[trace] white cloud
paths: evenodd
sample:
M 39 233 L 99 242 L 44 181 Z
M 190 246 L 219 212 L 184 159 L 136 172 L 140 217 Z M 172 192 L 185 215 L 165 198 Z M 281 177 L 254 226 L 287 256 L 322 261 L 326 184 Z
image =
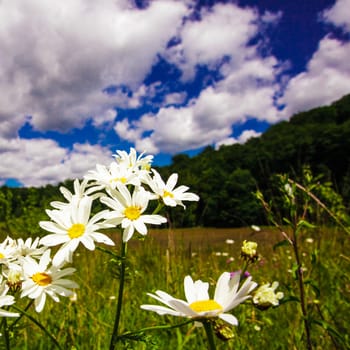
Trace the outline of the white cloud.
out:
M 305 71 L 291 78 L 287 84 L 283 95 L 278 102 L 286 106 L 280 114 L 281 117 L 287 118 L 296 113 L 320 106 L 329 104 L 340 98 L 344 95 L 350 93 L 350 42 L 343 42 L 328 35 L 320 40 L 317 51 L 313 55 L 308 63 Z M 341 27 L 345 30 L 350 31 L 350 0 L 337 0 L 333 6 L 323 12 L 321 17 L 325 21 Z
M 290 117 L 295 113 L 307 110 L 319 106 L 328 104 L 338 99 L 344 95 L 350 93 L 350 59 L 350 42 L 344 43 L 330 37 L 326 37 L 320 41 L 318 49 L 309 62 L 306 71 L 299 74 L 290 80 L 282 97 L 279 102 L 287 105 L 281 114 L 286 117 Z
M 178 45 L 171 48 L 168 52 L 167 59 L 181 68 L 185 80 L 192 79 L 195 73 L 196 65 L 215 65 L 221 62 L 225 56 L 230 56 L 234 62 L 241 62 L 247 52 L 246 44 L 257 33 L 258 27 L 256 23 L 258 16 L 256 12 L 252 9 L 243 9 L 233 4 L 218 4 L 209 9 L 203 8 L 200 21 L 187 21 L 181 30 L 179 35 L 181 39 Z
M 100 146 L 85 144 L 74 144 L 73 149 L 70 150 L 60 147 L 55 141 L 46 139 L 36 139 L 24 140 L 19 138 L 10 140 L 0 139 L 0 150 L 1 154 L 0 171 L 0 179 L 15 178 L 26 186 L 40 186 L 50 183 L 54 184 L 67 179 L 78 178 L 82 178 L 88 170 L 93 169 L 97 163 L 108 164 L 112 161 L 112 155 L 111 151 Z
M 350 0 L 337 0 L 335 4 L 335 5 L 323 12 L 323 17 L 325 21 L 332 23 L 336 26 L 341 27 L 345 30 L 345 31 L 350 32 Z
M 61 147 L 55 141 L 42 139 L 20 140 L 17 134 L 26 121 L 39 131 L 56 130 L 67 132 L 72 128 L 83 127 L 88 120 L 97 129 L 113 128 L 119 138 L 133 143 L 138 150 L 150 153 L 176 153 L 213 144 L 244 143 L 248 138 L 259 136 L 252 130 L 245 131 L 236 139 L 231 137 L 233 126 L 250 118 L 274 123 L 296 112 L 331 102 L 350 91 L 350 43 L 327 36 L 321 40 L 305 71 L 289 79 L 285 85 L 284 95 L 278 101 L 287 107 L 279 113 L 274 100 L 281 90 L 280 77 L 284 64 L 271 55 L 266 55 L 270 43 L 263 33 L 270 26 L 275 26 L 283 16 L 282 12 L 260 14 L 253 8 L 241 8 L 232 3 L 218 3 L 210 8 L 204 6 L 195 21 L 190 12 L 197 1 L 154 0 L 144 9 L 137 9 L 132 0 L 64 0 L 53 2 L 42 0 L 0 1 L 0 50 L 2 54 L 0 69 L 0 179 L 15 178 L 27 185 L 38 185 L 81 176 L 97 162 L 108 162 L 111 153 L 99 145 L 75 144 L 71 150 Z M 173 91 L 161 80 L 146 84 L 145 79 L 160 57 L 166 60 L 182 73 L 182 83 L 191 84 L 202 65 L 217 73 L 216 78 L 202 82 L 202 90 L 189 101 L 186 91 Z M 333 7 L 323 13 L 323 20 L 349 31 L 349 0 L 338 0 Z M 118 107 L 124 110 L 149 107 L 152 102 L 152 112 L 137 118 L 121 119 L 116 111 Z M 169 40 L 174 39 L 173 46 L 167 47 Z
M 217 4 L 210 10 L 203 10 L 199 21 L 187 21 L 178 36 L 179 42 L 176 46 L 169 49 L 166 58 L 181 69 L 184 73 L 183 79 L 192 79 L 197 65 L 214 65 L 221 61 L 220 68 L 221 80 L 203 89 L 197 97 L 188 102 L 187 106 L 177 107 L 164 105 L 159 111 L 153 114 L 145 114 L 140 120 L 129 123 L 122 121 L 117 123 L 115 129 L 117 133 L 121 138 L 135 143 L 135 147 L 140 151 L 146 148 L 155 152 L 168 152 L 172 154 L 213 144 L 230 137 L 233 123 L 242 123 L 249 117 L 276 123 L 278 113 L 274 103 L 274 96 L 278 87 L 275 81 L 280 69 L 277 61 L 273 56 L 263 57 L 259 54 L 258 46 L 250 46 L 249 42 L 259 31 L 259 18 L 257 12 L 249 8 L 243 9 L 231 4 Z M 273 17 L 270 13 L 264 23 L 277 21 L 280 14 Z M 143 133 L 147 133 L 147 138 L 142 138 Z
M 81 127 L 87 119 L 96 116 L 100 117 L 117 105 L 128 106 L 128 95 L 120 93 L 109 95 L 101 91 L 108 85 L 128 85 L 133 89 L 137 89 L 157 59 L 157 54 L 163 52 L 169 39 L 175 34 L 187 9 L 185 5 L 176 1 L 152 1 L 146 9 L 140 10 L 132 7 L 130 1 L 122 0 L 105 0 L 96 2 L 83 0 L 65 0 L 50 2 L 42 0 L 3 1 L 0 7 L 0 50 L 2 54 L 0 70 L 0 132 L 3 137 L 14 136 L 25 120 L 25 116 L 32 115 L 31 122 L 36 129 L 43 130 L 51 129 L 66 131 L 73 127 Z M 101 124 L 98 119 L 95 124 Z
M 203 91 L 198 98 L 191 101 L 187 106 L 179 108 L 172 107 L 162 108 L 155 114 L 146 114 L 137 121 L 130 123 L 125 119 L 116 124 L 115 130 L 120 137 L 134 143 L 136 148 L 140 151 L 146 150 L 150 152 L 168 152 L 172 154 L 201 147 L 218 142 L 229 137 L 232 131 L 232 124 L 244 122 L 248 117 L 257 116 L 262 120 L 269 120 L 276 112 L 272 103 L 273 92 L 272 88 L 247 89 L 241 93 L 234 94 L 209 87 Z M 151 134 L 145 138 L 140 137 L 147 131 Z
M 165 96 L 164 101 L 164 105 L 168 106 L 171 105 L 179 105 L 183 104 L 186 98 L 187 94 L 184 92 L 177 92 L 173 93 L 170 93 Z
M 254 130 L 244 130 L 240 135 L 238 138 L 229 137 L 220 141 L 215 144 L 215 149 L 217 150 L 223 145 L 230 145 L 238 143 L 242 144 L 246 143 L 249 139 L 257 137 L 258 137 L 263 133 L 257 132 Z

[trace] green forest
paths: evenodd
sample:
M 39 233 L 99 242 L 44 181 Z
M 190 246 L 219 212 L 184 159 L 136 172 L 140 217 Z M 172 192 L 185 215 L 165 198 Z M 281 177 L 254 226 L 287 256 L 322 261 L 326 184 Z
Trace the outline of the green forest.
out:
M 220 147 L 219 151 L 208 145 L 198 156 L 191 157 L 183 153 L 173 156 L 171 165 L 157 168 L 164 180 L 173 173 L 179 173 L 179 182 L 189 186 L 191 191 L 200 195 L 200 201 L 188 205 L 186 211 L 181 208 L 171 209 L 169 216 L 172 227 L 238 227 L 250 225 L 263 225 L 267 222 L 263 209 L 256 198 L 255 193 L 259 190 L 273 197 L 277 181 L 277 174 L 286 174 L 297 182 L 302 182 L 306 169 L 322 186 L 314 189 L 316 196 L 329 208 L 347 215 L 350 191 L 350 94 L 328 106 L 324 106 L 294 115 L 290 119 L 271 126 L 266 132 L 259 137 L 251 139 L 244 144 L 236 144 Z M 73 179 L 69 179 L 63 183 L 35 188 L 11 188 L 4 186 L 0 188 L 0 232 L 13 235 L 42 235 L 37 222 L 47 219 L 45 211 L 51 201 L 61 198 L 59 187 L 64 186 L 71 188 Z

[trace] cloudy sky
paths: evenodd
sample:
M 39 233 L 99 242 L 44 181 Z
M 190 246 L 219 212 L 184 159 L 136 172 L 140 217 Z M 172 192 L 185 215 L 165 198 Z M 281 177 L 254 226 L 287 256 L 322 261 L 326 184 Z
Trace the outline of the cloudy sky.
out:
M 289 118 L 294 113 L 330 103 L 350 92 L 350 0 L 238 0 L 234 1 L 162 0 L 147 1 L 135 0 L 0 0 L 0 184 L 34 186 L 56 183 L 68 178 L 80 178 L 97 163 L 109 164 L 116 150 L 133 148 L 155 155 L 154 165 L 169 164 L 172 155 L 185 152 L 191 155 L 198 153 L 203 147 L 242 142 L 259 135 L 270 125 Z

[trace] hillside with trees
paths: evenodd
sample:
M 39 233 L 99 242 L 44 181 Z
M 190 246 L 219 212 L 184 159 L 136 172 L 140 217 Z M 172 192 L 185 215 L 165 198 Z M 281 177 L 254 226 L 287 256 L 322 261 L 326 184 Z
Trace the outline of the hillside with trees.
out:
M 199 155 L 193 157 L 183 154 L 173 156 L 171 165 L 157 169 L 165 180 L 171 173 L 178 172 L 180 181 L 189 186 L 191 191 L 200 195 L 200 202 L 189 204 L 185 212 L 180 208 L 172 209 L 170 213 L 171 222 L 175 226 L 237 227 L 255 224 L 260 225 L 266 223 L 263 211 L 253 194 L 258 190 L 271 192 L 275 174 L 287 174 L 297 181 L 301 178 L 304 168 L 308 167 L 314 176 L 322 177 L 322 181 L 328 182 L 336 192 L 340 194 L 346 204 L 350 202 L 350 94 L 330 105 L 314 109 L 294 115 L 289 121 L 284 121 L 272 126 L 261 137 L 249 139 L 245 144 L 236 144 L 220 147 L 219 151 L 208 145 Z M 38 234 L 39 229 L 37 222 L 46 218 L 44 209 L 48 208 L 50 201 L 61 198 L 57 186 L 47 186 L 39 188 L 0 188 L 0 232 L 25 232 Z M 70 187 L 72 181 L 67 180 L 64 185 Z

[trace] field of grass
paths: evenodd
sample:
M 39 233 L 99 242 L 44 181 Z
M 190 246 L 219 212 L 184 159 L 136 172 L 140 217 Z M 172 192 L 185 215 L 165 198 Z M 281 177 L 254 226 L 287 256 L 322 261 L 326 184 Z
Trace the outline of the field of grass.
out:
M 259 261 L 248 270 L 258 284 L 276 281 L 280 284 L 278 289 L 284 293 L 284 302 L 280 306 L 262 311 L 248 303 L 234 308 L 233 313 L 239 320 L 239 326 L 234 328 L 235 337 L 227 342 L 216 338 L 217 349 L 248 350 L 306 349 L 303 322 L 297 297 L 297 282 L 293 275 L 294 257 L 289 246 L 272 249 L 276 243 L 282 240 L 281 234 L 274 229 L 263 228 L 258 233 L 249 228 L 235 229 L 195 229 L 152 230 L 144 240 L 133 239 L 128 243 L 127 276 L 121 320 L 121 332 L 134 331 L 146 327 L 182 323 L 184 319 L 168 316 L 162 316 L 140 309 L 140 305 L 157 303 L 145 294 L 159 289 L 179 298 L 184 298 L 183 280 L 186 275 L 191 275 L 194 280 L 200 279 L 211 283 L 210 292 L 214 291 L 216 281 L 222 272 L 239 270 L 242 266 L 240 251 L 243 240 L 258 241 Z M 99 250 L 92 252 L 79 248 L 73 263 L 77 270 L 74 276 L 80 287 L 76 292 L 76 299 L 65 298 L 59 303 L 48 300 L 43 311 L 39 316 L 40 322 L 57 338 L 63 349 L 96 350 L 108 349 L 115 314 L 118 285 L 118 266 L 107 254 Z M 311 334 L 314 349 L 349 349 L 350 307 L 349 236 L 341 230 L 326 228 L 303 233 L 300 249 L 304 267 L 307 302 L 313 320 Z M 147 331 L 143 342 L 132 341 L 118 345 L 116 349 L 157 349 L 184 350 L 207 349 L 205 331 L 190 324 L 179 328 Z M 28 319 L 23 318 L 11 338 L 11 349 L 53 349 L 47 336 Z M 119 234 L 114 234 L 115 241 L 120 242 Z M 38 317 L 34 310 L 31 315 Z

